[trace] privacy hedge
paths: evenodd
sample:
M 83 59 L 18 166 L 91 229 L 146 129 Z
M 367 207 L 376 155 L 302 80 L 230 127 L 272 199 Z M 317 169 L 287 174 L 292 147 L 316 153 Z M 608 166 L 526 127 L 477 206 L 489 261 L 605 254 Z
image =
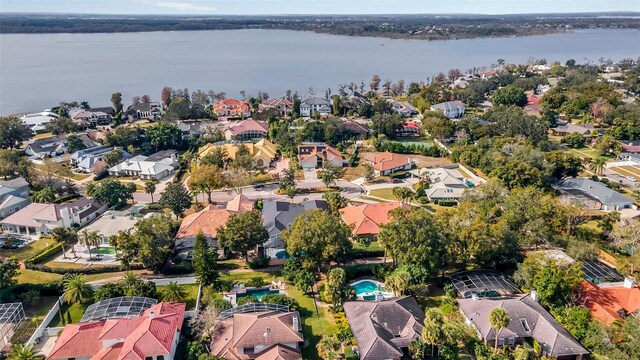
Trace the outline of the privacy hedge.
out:
M 59 243 L 54 243 L 47 246 L 37 253 L 31 257 L 25 260 L 25 263 L 30 263 L 37 264 L 45 261 L 56 255 L 62 251 L 62 245 Z
M 35 264 L 26 262 L 25 264 L 25 268 L 32 270 L 50 273 L 62 274 L 62 275 L 70 273 L 73 274 L 96 274 L 112 272 L 116 272 L 132 270 L 140 270 L 145 268 L 142 264 L 132 264 L 129 268 L 123 267 L 120 265 L 108 265 L 74 269 L 65 268 L 48 266 L 48 265 Z

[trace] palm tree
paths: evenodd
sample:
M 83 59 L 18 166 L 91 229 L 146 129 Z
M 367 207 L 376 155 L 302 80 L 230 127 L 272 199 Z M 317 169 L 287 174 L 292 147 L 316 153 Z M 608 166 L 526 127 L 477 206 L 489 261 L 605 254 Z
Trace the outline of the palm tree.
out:
M 121 284 L 126 294 L 130 293 L 133 290 L 137 283 L 141 281 L 139 277 L 134 273 L 128 270 L 120 281 Z
M 168 283 L 162 291 L 162 300 L 169 302 L 185 302 L 188 296 L 187 291 L 180 285 L 175 281 L 173 281 Z
M 596 176 L 600 176 L 603 175 L 607 160 L 603 157 L 598 157 L 596 158 L 591 160 L 590 164 L 589 166 L 590 170 L 594 172 Z
M 386 276 L 385 283 L 385 288 L 393 291 L 396 296 L 401 296 L 404 291 L 409 287 L 409 275 L 407 271 L 399 271 L 397 270 Z
M 64 298 L 65 302 L 70 303 L 81 303 L 91 298 L 93 291 L 92 287 L 88 284 L 85 276 L 81 274 L 75 274 L 65 282 L 64 287 Z
M 51 232 L 52 237 L 54 241 L 61 244 L 63 252 L 63 258 L 67 258 L 66 256 L 65 245 L 71 245 L 77 243 L 77 235 L 75 231 L 63 228 L 59 226 L 58 228 L 54 228 Z M 75 248 L 71 247 L 74 254 L 74 257 L 76 257 Z
M 155 181 L 151 180 L 149 180 L 145 182 L 145 186 L 144 188 L 146 193 L 150 194 L 152 202 L 153 204 L 154 200 L 153 195 L 154 194 L 156 190 L 156 186 Z
M 505 309 L 501 308 L 495 308 L 491 310 L 488 319 L 491 327 L 495 329 L 495 344 L 494 348 L 497 350 L 498 344 L 499 334 L 501 330 L 507 327 L 510 321 L 508 314 Z
M 103 235 L 98 231 L 92 231 L 91 234 L 91 240 L 92 240 L 96 250 L 96 254 L 99 254 L 99 248 L 101 243 L 103 239 Z
M 89 258 L 91 261 L 92 257 L 91 250 L 91 245 L 93 244 L 93 240 L 91 237 L 91 232 L 89 232 L 86 228 L 81 231 L 79 238 L 80 242 L 88 248 L 89 254 Z
M 431 357 L 434 357 L 435 350 L 435 346 L 439 344 L 442 340 L 443 336 L 443 332 L 442 330 L 444 322 L 442 315 L 435 309 L 432 308 L 427 310 L 425 314 L 424 326 L 422 336 L 425 343 L 431 345 Z
M 55 194 L 51 187 L 46 187 L 38 191 L 33 191 L 31 195 L 32 201 L 38 203 L 47 203 L 51 202 L 55 200 Z
M 392 191 L 393 196 L 397 198 L 401 203 L 409 199 L 413 196 L 413 194 L 412 190 L 406 187 L 402 187 L 398 186 L 393 188 Z
M 26 345 L 19 343 L 12 346 L 11 351 L 9 355 L 9 359 L 14 360 L 35 360 L 40 357 L 36 356 L 37 347 L 35 344 L 31 345 Z

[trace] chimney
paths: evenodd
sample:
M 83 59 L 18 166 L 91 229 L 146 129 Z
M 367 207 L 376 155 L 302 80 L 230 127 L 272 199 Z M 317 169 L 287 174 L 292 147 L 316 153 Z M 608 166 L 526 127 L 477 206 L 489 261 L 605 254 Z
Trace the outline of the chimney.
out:
M 151 311 L 148 316 L 150 320 L 151 319 L 154 319 L 155 315 L 155 312 L 153 311 Z
M 293 329 L 296 331 L 300 331 L 299 322 L 299 320 L 297 316 L 294 316 L 293 319 Z
M 629 276 L 628 276 L 626 277 L 625 277 L 623 285 L 624 288 L 631 289 L 635 287 L 636 283 L 634 279 Z
M 538 293 L 537 295 L 537 291 L 533 290 L 530 295 L 532 300 L 536 302 L 538 302 L 539 298 Z

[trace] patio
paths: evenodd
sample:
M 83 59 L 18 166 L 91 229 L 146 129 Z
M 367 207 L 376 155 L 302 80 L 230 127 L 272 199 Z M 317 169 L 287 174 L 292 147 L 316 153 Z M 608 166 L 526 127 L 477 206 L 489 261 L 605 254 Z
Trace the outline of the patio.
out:
M 89 249 L 83 245 L 75 245 L 74 248 L 65 248 L 66 252 L 65 251 L 66 258 L 62 255 L 59 256 L 53 261 L 67 263 L 85 264 L 89 265 L 93 264 L 108 265 L 117 265 L 121 263 L 116 256 L 115 248 L 108 246 L 102 246 L 97 249 L 95 247 L 91 247 L 91 258 L 89 255 Z M 75 257 L 74 255 L 74 251 L 75 249 Z

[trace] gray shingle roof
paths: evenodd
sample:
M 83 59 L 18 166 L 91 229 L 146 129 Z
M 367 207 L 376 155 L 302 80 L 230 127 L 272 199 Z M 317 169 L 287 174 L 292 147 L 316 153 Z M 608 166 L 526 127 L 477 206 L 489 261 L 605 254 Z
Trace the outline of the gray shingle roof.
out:
M 559 181 L 557 185 L 560 189 L 567 190 L 579 190 L 589 196 L 596 199 L 605 205 L 611 205 L 623 203 L 633 204 L 633 200 L 608 187 L 602 183 L 586 178 L 570 178 Z
M 553 357 L 586 354 L 590 353 L 576 340 L 539 304 L 528 295 L 512 297 L 472 299 L 458 299 L 459 306 L 466 318 L 470 320 L 478 330 L 484 339 L 490 342 L 494 341 L 496 335 L 488 320 L 491 310 L 500 307 L 506 310 L 510 319 L 509 325 L 499 333 L 500 338 L 507 338 L 514 337 L 535 339 L 541 346 L 546 353 Z M 525 321 L 530 331 L 526 330 L 520 320 Z
M 377 302 L 371 301 L 353 301 L 344 303 L 344 309 L 357 343 L 361 359 L 365 360 L 392 359 L 402 357 L 402 348 L 407 347 L 415 339 L 421 336 L 424 318 L 424 313 L 413 297 L 401 297 Z
M 301 106 L 306 105 L 331 105 L 330 101 L 326 99 L 318 97 L 314 97 L 305 99 L 301 102 Z
M 324 209 L 328 209 L 329 207 L 327 202 L 322 200 L 311 200 L 298 204 L 294 204 L 282 201 L 265 201 L 263 205 L 263 224 L 270 236 L 275 236 L 285 229 L 299 216 L 304 212 L 313 210 L 319 208 Z

